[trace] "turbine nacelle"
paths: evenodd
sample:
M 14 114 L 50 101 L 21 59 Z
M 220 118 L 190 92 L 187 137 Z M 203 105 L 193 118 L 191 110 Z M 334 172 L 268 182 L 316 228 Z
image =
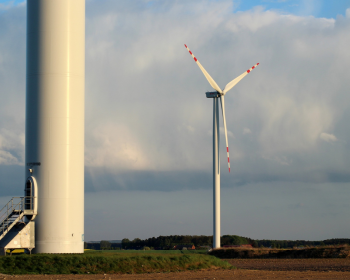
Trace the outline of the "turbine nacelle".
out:
M 209 98 L 219 98 L 222 94 L 217 91 L 213 92 L 206 92 L 206 97 Z

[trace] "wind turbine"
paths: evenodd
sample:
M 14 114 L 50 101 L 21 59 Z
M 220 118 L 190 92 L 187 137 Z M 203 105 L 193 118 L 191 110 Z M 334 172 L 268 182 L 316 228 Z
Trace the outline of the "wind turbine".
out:
M 201 70 L 211 86 L 216 92 L 206 92 L 206 98 L 213 98 L 213 174 L 213 220 L 213 248 L 220 248 L 220 188 L 220 173 L 219 150 L 219 106 L 218 99 L 220 98 L 223 120 L 225 134 L 229 173 L 230 171 L 230 167 L 229 152 L 227 132 L 226 124 L 225 111 L 224 95 L 231 89 L 241 80 L 254 69 L 260 64 L 258 63 L 249 69 L 239 76 L 234 79 L 225 86 L 224 90 L 221 90 L 212 77 L 208 73 L 200 63 L 191 51 L 186 44 L 184 45 L 191 55 Z

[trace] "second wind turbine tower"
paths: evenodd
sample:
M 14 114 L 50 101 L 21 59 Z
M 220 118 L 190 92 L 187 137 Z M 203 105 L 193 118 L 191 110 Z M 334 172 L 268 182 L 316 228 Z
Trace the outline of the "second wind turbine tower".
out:
M 221 248 L 220 241 L 220 195 L 220 173 L 219 150 L 219 104 L 218 99 L 220 99 L 225 134 L 229 173 L 230 171 L 230 167 L 229 152 L 227 132 L 226 124 L 225 111 L 224 95 L 249 73 L 259 65 L 258 63 L 249 69 L 239 76 L 234 79 L 225 86 L 224 90 L 221 90 L 212 77 L 208 73 L 187 46 L 185 43 L 186 50 L 187 49 L 201 70 L 211 86 L 216 92 L 207 92 L 206 94 L 207 98 L 213 98 L 213 248 Z

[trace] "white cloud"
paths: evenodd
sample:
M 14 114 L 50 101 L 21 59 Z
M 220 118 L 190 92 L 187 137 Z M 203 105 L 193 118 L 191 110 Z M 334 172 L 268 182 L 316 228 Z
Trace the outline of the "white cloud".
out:
M 26 1 L 18 2 L 20 3 L 15 4 L 15 0 L 9 0 L 11 1 L 7 1 L 7 3 L 0 3 L 0 12 L 2 11 L 6 11 L 11 9 L 12 8 L 17 6 L 18 7 L 22 7 L 26 5 Z
M 154 169 L 154 167 L 140 147 L 140 142 L 132 131 L 126 126 L 122 124 L 107 124 L 98 127 L 94 132 L 94 135 L 90 137 L 88 144 L 89 144 L 91 148 L 86 150 L 85 159 L 86 166 L 107 166 L 111 168 L 116 168 L 125 170 L 132 169 L 138 170 L 143 169 L 150 170 Z
M 227 130 L 227 133 L 228 137 L 235 138 L 233 133 L 231 131 Z M 224 137 L 225 133 L 224 128 L 222 127 L 220 127 L 220 135 Z
M 5 129 L 0 129 L 0 164 L 9 165 L 23 165 L 24 161 L 24 134 L 17 131 L 13 131 Z
M 250 134 L 253 132 L 248 128 L 244 128 L 243 131 L 243 135 Z
M 188 124 L 184 124 L 183 127 L 187 132 L 192 133 L 195 131 L 195 128 L 192 126 Z
M 285 156 L 275 156 L 271 157 L 266 155 L 262 155 L 262 159 L 263 158 L 267 160 L 276 162 L 281 165 L 284 165 L 289 166 L 292 162 L 292 160 L 290 160 Z
M 13 8 L 14 0 L 9 1 L 8 3 L 4 4 L 5 3 L 0 3 L 0 10 L 9 10 L 12 6 Z
M 319 135 L 325 128 L 329 128 L 333 121 L 333 117 L 327 105 L 310 102 L 310 103 L 305 100 L 303 104 L 298 104 L 297 100 L 291 95 L 278 94 L 271 103 L 265 99 L 265 104 L 266 114 L 263 116 L 265 123 L 261 130 L 260 141 L 266 152 L 273 154 L 280 151 L 284 151 L 288 152 L 293 151 L 300 151 L 310 149 L 315 145 Z
M 322 132 L 324 133 L 321 133 L 319 137 L 320 137 L 321 140 L 328 142 L 334 142 L 338 141 L 337 137 L 335 135 L 326 133 Z
M 18 164 L 18 160 L 10 153 L 9 152 L 0 150 L 0 164 L 9 165 L 11 165 Z

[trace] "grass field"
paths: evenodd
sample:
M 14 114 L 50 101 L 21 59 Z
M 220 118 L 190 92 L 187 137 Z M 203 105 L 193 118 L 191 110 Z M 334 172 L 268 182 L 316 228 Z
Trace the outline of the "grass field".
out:
M 128 250 L 122 251 L 118 250 L 114 251 L 99 251 L 89 250 L 82 254 L 35 254 L 31 255 L 23 254 L 18 254 L 11 256 L 6 256 L 0 257 L 0 273 L 9 274 L 84 274 L 89 273 L 93 274 L 108 273 L 141 273 L 164 272 L 191 270 L 213 268 L 219 268 L 232 269 L 230 264 L 215 257 L 205 254 L 205 251 L 195 252 L 197 251 L 134 251 Z
M 129 255 L 135 256 L 136 255 L 143 255 L 147 254 L 156 255 L 173 255 L 194 254 L 207 254 L 207 250 L 101 250 L 85 250 L 85 254 L 97 254 L 110 255 L 114 255 L 119 254 L 124 256 Z
M 221 259 L 242 258 L 240 259 L 253 258 L 291 258 L 289 259 L 302 258 L 304 259 L 309 258 L 350 258 L 350 246 L 346 245 L 337 245 L 335 246 L 311 247 L 288 249 L 283 249 L 261 248 L 224 248 L 216 249 L 212 250 L 209 254 L 217 257 Z

